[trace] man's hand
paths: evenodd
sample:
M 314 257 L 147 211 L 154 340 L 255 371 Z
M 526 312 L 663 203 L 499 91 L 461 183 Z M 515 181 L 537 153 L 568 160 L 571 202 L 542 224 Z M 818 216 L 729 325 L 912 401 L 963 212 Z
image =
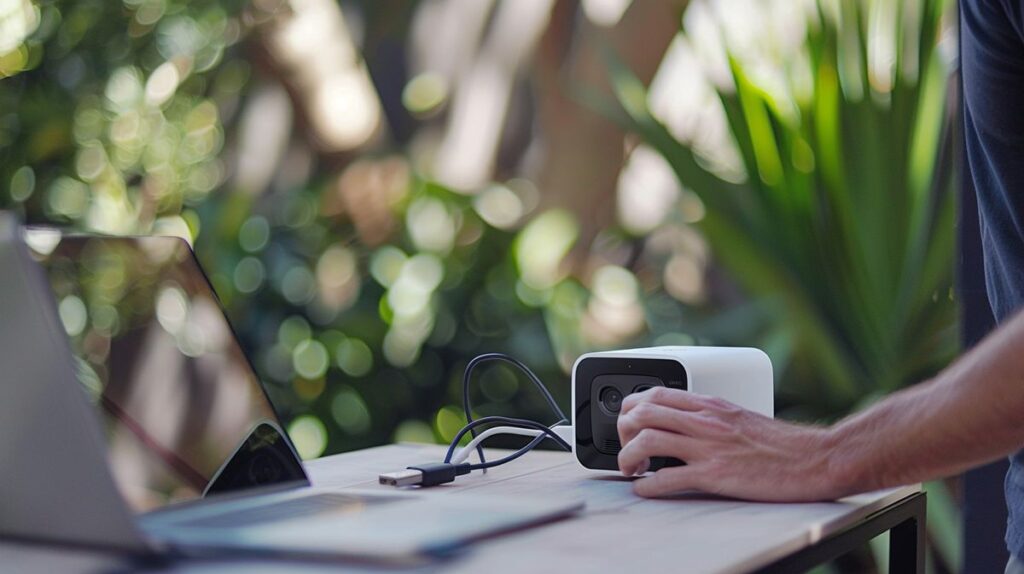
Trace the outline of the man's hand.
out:
M 686 461 L 684 466 L 665 468 L 634 482 L 634 491 L 641 496 L 654 497 L 686 490 L 696 490 L 745 499 L 769 501 L 807 501 L 832 499 L 845 495 L 841 473 L 830 461 L 833 450 L 828 429 L 782 422 L 745 410 L 722 399 L 661 387 L 656 387 L 644 392 L 631 394 L 625 399 L 618 421 L 618 430 L 623 447 L 618 457 L 620 469 L 627 476 L 642 474 L 649 470 L 649 458 L 659 456 L 673 457 Z
M 619 455 L 619 468 L 627 475 L 644 474 L 652 456 L 668 456 L 687 461 L 687 466 L 667 468 L 635 481 L 635 491 L 642 496 L 656 496 L 693 489 L 730 496 L 764 501 L 805 501 L 834 499 L 846 495 L 919 482 L 955 474 L 1022 449 L 1024 437 L 1024 311 L 1019 313 L 934 379 L 906 388 L 827 428 L 802 426 L 770 419 L 742 409 L 723 400 L 662 387 L 627 396 L 617 424 L 623 448 Z

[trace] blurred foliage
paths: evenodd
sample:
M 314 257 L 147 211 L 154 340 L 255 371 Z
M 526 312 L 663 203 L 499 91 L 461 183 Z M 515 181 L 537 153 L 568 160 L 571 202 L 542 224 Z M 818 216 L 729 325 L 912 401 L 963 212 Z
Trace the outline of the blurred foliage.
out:
M 266 381 L 275 405 L 285 413 L 317 413 L 325 423 L 329 449 L 365 447 L 390 440 L 448 441 L 464 423 L 461 407 L 461 375 L 468 359 L 495 349 L 526 358 L 563 405 L 569 400 L 565 371 L 576 356 L 596 345 L 585 335 L 587 313 L 597 303 L 640 314 L 646 332 L 633 338 L 641 345 L 654 338 L 665 344 L 697 342 L 678 330 L 683 322 L 707 339 L 740 341 L 728 324 L 739 319 L 755 334 L 765 315 L 758 306 L 743 306 L 720 316 L 687 309 L 663 291 L 644 293 L 633 273 L 611 264 L 597 270 L 589 288 L 566 272 L 560 262 L 575 240 L 575 222 L 567 212 L 544 211 L 519 231 L 489 225 L 486 201 L 455 193 L 426 180 L 416 179 L 398 185 L 404 194 L 388 212 L 405 223 L 403 232 L 376 248 L 361 244 L 354 222 L 319 212 L 334 192 L 330 186 L 290 192 L 257 205 L 238 195 L 228 202 L 209 202 L 199 210 L 201 220 L 220 222 L 206 227 L 199 245 L 219 295 L 235 313 L 236 325 Z M 545 420 L 551 416 L 540 397 L 529 390 L 520 394 L 522 381 L 515 372 L 499 365 L 481 372 L 476 410 L 482 415 L 518 412 Z M 404 164 L 394 158 L 363 160 L 365 169 L 404 171 Z M 507 194 L 509 190 L 496 186 L 484 194 Z M 442 225 L 431 233 L 413 230 Z
M 267 22 L 286 9 L 274 2 L 127 0 L 122 3 L 9 0 L 0 5 L 0 22 L 18 36 L 2 45 L 0 93 L 0 208 L 18 211 L 27 221 L 107 234 L 159 233 L 190 238 L 276 406 L 305 458 L 399 440 L 447 441 L 462 424 L 459 388 L 463 365 L 476 354 L 501 350 L 526 359 L 565 405 L 569 394 L 566 371 L 578 354 L 597 347 L 708 342 L 786 349 L 762 304 L 685 305 L 663 287 L 660 274 L 673 256 L 671 248 L 652 247 L 613 227 L 598 238 L 602 250 L 620 256 L 576 274 L 566 260 L 579 239 L 575 214 L 541 207 L 536 188 L 516 177 L 470 194 L 452 192 L 417 169 L 400 147 L 410 127 L 390 111 L 389 121 L 403 130 L 359 158 L 318 154 L 297 137 L 302 177 L 276 175 L 265 192 L 240 183 L 246 173 L 232 173 L 244 152 L 246 110 L 265 111 L 267 89 L 284 83 L 265 59 Z M 499 366 L 482 371 L 476 403 L 479 413 L 547 417 L 544 404 L 509 369 Z M 381 24 L 389 18 L 408 18 L 410 9 L 385 14 L 372 1 L 363 7 L 366 44 L 387 56 L 386 43 L 374 32 L 406 34 L 406 26 Z M 425 80 L 421 74 L 402 91 L 409 118 L 423 112 L 416 96 Z M 691 232 L 673 227 L 661 243 L 700 243 Z M 684 270 L 699 284 L 699 263 L 690 258 Z
M 0 75 L 14 76 L 0 80 L 0 181 L 11 182 L 1 202 L 32 214 L 33 218 L 78 225 L 110 233 L 128 233 L 172 222 L 163 216 L 175 216 L 203 199 L 223 178 L 219 157 L 224 135 L 220 115 L 237 96 L 246 75 L 244 63 L 223 64 L 223 52 L 239 39 L 240 23 L 227 15 L 238 10 L 241 3 L 152 1 L 116 3 L 99 1 L 30 3 L 26 0 L 8 0 L 0 10 L 5 25 L 20 22 L 26 40 L 1 56 Z

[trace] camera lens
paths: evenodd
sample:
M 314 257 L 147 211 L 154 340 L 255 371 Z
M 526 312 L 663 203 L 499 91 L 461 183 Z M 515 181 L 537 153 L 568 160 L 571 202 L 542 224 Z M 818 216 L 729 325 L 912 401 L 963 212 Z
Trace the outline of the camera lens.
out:
M 607 387 L 602 390 L 599 396 L 599 400 L 602 406 L 611 414 L 618 414 L 621 410 L 623 395 L 619 389 L 612 387 Z
M 638 393 L 646 391 L 652 388 L 652 385 L 638 385 L 633 391 L 634 393 Z

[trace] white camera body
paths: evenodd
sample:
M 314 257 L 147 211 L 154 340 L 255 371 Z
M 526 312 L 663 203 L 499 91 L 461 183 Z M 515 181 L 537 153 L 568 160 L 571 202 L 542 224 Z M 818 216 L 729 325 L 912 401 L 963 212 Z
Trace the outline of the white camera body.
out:
M 573 453 L 585 468 L 616 471 L 619 443 L 616 422 L 622 400 L 626 395 L 656 386 L 663 386 L 722 398 L 741 407 L 770 417 L 774 416 L 774 389 L 772 365 L 768 356 L 760 349 L 737 347 L 664 346 L 590 353 L 583 355 L 575 362 L 572 373 L 572 397 Z M 652 460 L 651 470 L 680 463 L 673 459 Z

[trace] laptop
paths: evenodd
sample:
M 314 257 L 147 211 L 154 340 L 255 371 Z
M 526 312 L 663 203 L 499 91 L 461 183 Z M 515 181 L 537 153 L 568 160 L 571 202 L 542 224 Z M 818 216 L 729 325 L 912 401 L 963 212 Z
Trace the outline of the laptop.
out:
M 0 536 L 113 548 L 141 554 L 176 552 L 200 554 L 243 551 L 276 554 L 408 562 L 445 554 L 475 539 L 568 516 L 583 507 L 580 502 L 465 496 L 425 496 L 401 492 L 314 488 L 257 375 L 242 350 L 207 279 L 186 242 L 168 237 L 125 238 L 65 236 L 52 232 L 26 234 L 13 217 L 0 212 Z

